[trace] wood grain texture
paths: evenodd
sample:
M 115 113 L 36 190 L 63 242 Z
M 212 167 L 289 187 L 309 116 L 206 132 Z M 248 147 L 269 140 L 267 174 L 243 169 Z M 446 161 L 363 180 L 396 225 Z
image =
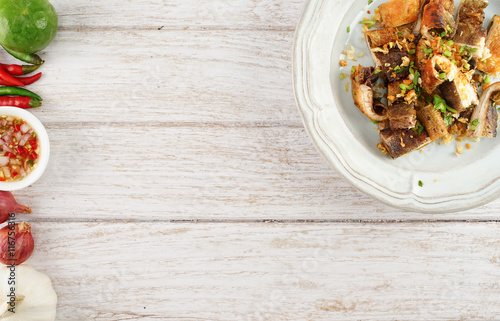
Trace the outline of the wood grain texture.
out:
M 52 2 L 59 14 L 61 28 L 101 28 L 122 29 L 126 28 L 139 29 L 157 29 L 161 27 L 168 29 L 200 28 L 225 29 L 293 29 L 297 23 L 297 19 L 304 4 L 304 0 L 235 0 L 231 1 L 217 0 L 210 1 L 156 0 L 117 1 L 119 0 L 95 1 L 76 0 L 72 1 L 54 0 Z
M 28 262 L 50 276 L 59 295 L 58 320 L 84 321 L 91 320 L 228 320 L 489 320 L 498 319 L 500 290 L 500 225 L 490 223 L 334 224 L 227 224 L 75 223 L 36 223 L 32 228 L 38 242 L 35 253 Z
M 132 31 L 62 31 L 43 55 L 46 62 L 42 69 L 44 74 L 41 80 L 29 88 L 44 97 L 44 108 L 35 111 L 44 122 L 140 122 L 188 123 L 196 126 L 200 123 L 265 123 L 303 127 L 294 99 L 291 72 L 291 51 L 293 40 L 293 32 L 250 31 Z M 0 60 L 8 60 L 5 53 L 0 53 Z

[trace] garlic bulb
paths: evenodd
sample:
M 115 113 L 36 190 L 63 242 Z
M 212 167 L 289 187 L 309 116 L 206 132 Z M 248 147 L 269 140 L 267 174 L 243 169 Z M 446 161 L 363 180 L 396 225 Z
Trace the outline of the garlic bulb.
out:
M 52 286 L 51 281 L 48 276 L 43 273 L 37 271 L 28 265 L 23 264 L 15 267 L 5 266 L 0 269 L 0 321 L 55 321 L 56 313 L 57 296 Z M 11 287 L 15 287 L 15 291 L 11 292 Z M 14 308 L 15 313 L 12 313 L 12 308 Z

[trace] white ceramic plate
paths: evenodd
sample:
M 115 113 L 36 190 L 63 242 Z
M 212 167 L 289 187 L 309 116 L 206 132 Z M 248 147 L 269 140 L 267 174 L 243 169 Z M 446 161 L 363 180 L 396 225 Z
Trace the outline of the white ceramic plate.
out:
M 368 6 L 368 0 L 310 0 L 306 6 L 296 30 L 293 57 L 293 69 L 295 97 L 307 131 L 321 154 L 334 169 L 360 190 L 387 204 L 408 210 L 424 212 L 452 212 L 473 208 L 496 199 L 500 194 L 500 138 L 485 139 L 477 143 L 470 142 L 472 149 L 466 151 L 459 157 L 455 156 L 456 142 L 446 145 L 431 144 L 423 149 L 394 160 L 380 152 L 376 146 L 380 140 L 375 127 L 353 104 L 350 88 L 346 91 L 346 83 L 350 83 L 349 77 L 341 81 L 340 72 L 350 75 L 351 66 L 359 64 L 366 66 L 374 65 L 363 38 L 359 21 L 371 14 L 384 0 L 374 1 Z M 356 55 L 362 52 L 366 55 L 356 62 L 348 61 L 348 67 L 340 67 L 339 61 L 344 57 L 341 53 L 351 43 L 356 50 Z M 500 15 L 500 1 L 493 0 L 486 10 L 485 26 L 495 13 Z M 424 184 L 420 188 L 419 180 Z

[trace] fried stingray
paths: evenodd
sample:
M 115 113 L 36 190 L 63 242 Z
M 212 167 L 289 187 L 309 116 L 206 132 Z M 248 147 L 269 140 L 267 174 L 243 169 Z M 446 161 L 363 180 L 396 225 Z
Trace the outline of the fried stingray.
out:
M 377 11 L 380 17 L 380 20 L 376 26 L 379 27 L 396 27 L 410 23 L 416 21 L 419 13 L 420 5 L 420 0 L 390 0 L 380 5 L 376 11 Z
M 397 158 L 412 151 L 419 149 L 430 143 L 431 141 L 428 134 L 425 129 L 419 134 L 417 130 L 409 129 L 401 129 L 393 130 L 389 128 L 379 130 L 379 133 L 383 147 L 384 147 L 393 159 Z
M 500 93 L 500 82 L 496 82 L 485 89 L 481 95 L 479 102 L 474 111 L 471 117 L 471 121 L 469 127 L 472 132 L 472 136 L 477 137 L 496 137 L 496 133 L 498 116 L 496 106 L 494 103 L 493 96 Z
M 375 53 L 375 57 L 379 63 L 378 65 L 388 82 L 393 82 L 400 79 L 406 78 L 409 74 L 409 66 L 400 67 L 403 63 L 404 57 L 408 58 L 409 62 L 409 54 L 405 51 L 395 48 L 390 50 L 387 54 L 379 53 Z
M 470 83 L 465 74 L 458 70 L 454 78 L 450 81 L 446 81 L 442 83 L 439 87 L 441 94 L 444 98 L 448 105 L 454 109 L 459 113 L 465 111 L 469 106 L 478 104 L 479 100 L 478 100 L 476 88 Z
M 485 51 L 485 55 L 491 55 L 484 61 L 479 59 L 477 66 L 478 70 L 482 71 L 489 74 L 497 74 L 500 70 L 500 16 L 494 15 L 487 29 L 488 31 L 485 46 L 487 53 Z
M 485 15 L 484 10 L 488 5 L 488 0 L 462 0 L 459 5 L 457 16 L 457 29 L 453 40 L 460 46 L 466 46 L 476 49 L 472 54 L 476 59 L 482 58 L 485 45 L 486 37 L 486 30 L 483 26 Z
M 458 68 L 450 60 L 445 57 L 441 55 L 436 55 L 429 59 L 426 63 L 421 70 L 421 74 L 422 82 L 421 86 L 427 93 L 432 94 L 438 89 L 438 87 L 446 81 L 452 81 L 455 77 L 458 72 Z M 440 75 L 443 73 L 446 74 L 444 78 Z
M 455 23 L 453 15 L 454 3 L 452 8 L 450 7 L 449 2 L 441 1 L 432 1 L 424 6 L 421 23 L 421 28 L 420 32 L 422 36 L 428 39 L 432 39 L 434 37 L 439 36 L 444 32 L 448 36 L 452 35 L 455 29 Z
M 416 111 L 417 113 L 417 117 L 421 124 L 423 125 L 427 132 L 431 141 L 437 140 L 442 137 L 448 133 L 447 127 L 439 110 L 434 109 L 434 105 L 425 101 L 417 103 L 417 107 Z
M 387 119 L 387 112 L 383 105 L 378 104 L 374 104 L 374 95 L 372 87 L 379 76 L 374 74 L 374 67 L 364 67 L 359 65 L 354 67 L 354 71 L 351 75 L 352 91 L 353 99 L 356 106 L 371 120 L 380 121 Z

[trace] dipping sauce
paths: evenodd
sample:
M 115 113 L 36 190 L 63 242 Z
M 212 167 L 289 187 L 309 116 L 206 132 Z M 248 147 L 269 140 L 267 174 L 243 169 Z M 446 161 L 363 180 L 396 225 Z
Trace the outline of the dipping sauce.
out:
M 12 182 L 21 180 L 30 174 L 36 167 L 40 152 L 37 135 L 31 126 L 22 119 L 14 116 L 1 115 L 0 118 L 0 181 Z

